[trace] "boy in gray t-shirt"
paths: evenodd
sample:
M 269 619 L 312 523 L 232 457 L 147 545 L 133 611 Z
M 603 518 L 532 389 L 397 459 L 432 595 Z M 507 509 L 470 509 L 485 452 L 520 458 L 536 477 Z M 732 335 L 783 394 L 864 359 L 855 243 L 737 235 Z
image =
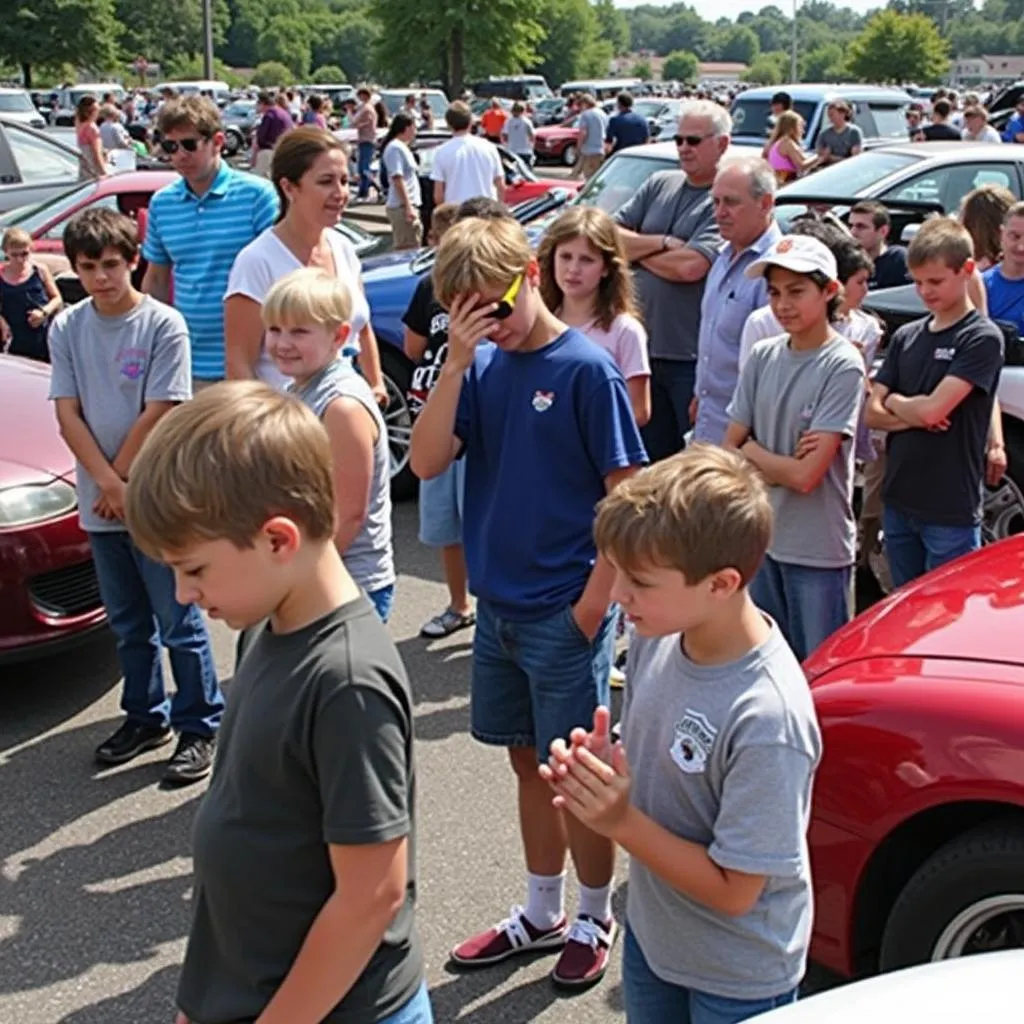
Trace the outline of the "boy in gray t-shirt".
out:
M 627 1019 L 632 1024 L 739 1022 L 794 999 L 805 968 L 812 921 L 812 896 L 807 841 L 813 775 L 821 754 L 820 736 L 806 679 L 776 625 L 760 612 L 746 592 L 771 536 L 772 511 L 762 479 L 739 455 L 721 448 L 697 445 L 624 481 L 600 506 L 594 532 L 598 548 L 616 569 L 613 594 L 637 628 L 630 650 L 622 745 L 609 746 L 607 708 L 598 709 L 592 732 L 575 731 L 568 746 L 557 740 L 541 774 L 554 786 L 556 804 L 620 844 L 631 856 L 623 973 Z
M 850 576 L 855 559 L 856 526 L 852 508 L 854 476 L 854 442 L 860 410 L 865 397 L 865 367 L 860 351 L 831 327 L 830 319 L 840 304 L 835 256 L 820 240 L 804 236 L 785 236 L 745 272 L 750 276 L 767 276 L 772 311 L 788 333 L 756 344 L 744 366 L 728 414 L 730 421 L 723 444 L 741 451 L 771 485 L 770 495 L 775 517 L 775 532 L 763 565 L 750 590 L 757 605 L 772 616 L 801 662 L 849 617 Z
M 64 250 L 90 297 L 57 316 L 49 336 L 52 364 L 51 395 L 62 435 L 77 460 L 76 484 L 81 525 L 88 535 L 100 592 L 118 648 L 124 681 L 121 705 L 127 719 L 96 751 L 96 759 L 103 764 L 120 764 L 172 740 L 172 729 L 179 732 L 179 744 L 167 767 L 164 781 L 180 784 L 199 780 L 211 772 L 214 742 L 223 707 L 209 639 L 199 608 L 177 602 L 172 571 L 144 555 L 133 543 L 124 524 L 125 485 L 136 454 L 159 419 L 191 395 L 188 329 L 179 311 L 135 290 L 130 277 L 138 259 L 137 228 L 128 216 L 100 208 L 73 217 L 64 234 Z M 177 689 L 173 701 L 167 698 L 157 634 L 168 651 Z

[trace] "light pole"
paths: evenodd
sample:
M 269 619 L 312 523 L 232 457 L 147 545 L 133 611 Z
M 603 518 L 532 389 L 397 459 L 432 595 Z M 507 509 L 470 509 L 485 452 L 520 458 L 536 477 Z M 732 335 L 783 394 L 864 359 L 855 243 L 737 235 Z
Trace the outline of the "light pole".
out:
M 204 48 L 204 77 L 208 80 L 212 80 L 214 72 L 213 35 L 212 24 L 212 0 L 203 0 L 202 10 L 203 14 Z
M 792 83 L 798 82 L 798 27 L 797 22 L 798 0 L 793 0 L 793 16 L 792 29 L 791 52 L 791 74 L 790 79 Z

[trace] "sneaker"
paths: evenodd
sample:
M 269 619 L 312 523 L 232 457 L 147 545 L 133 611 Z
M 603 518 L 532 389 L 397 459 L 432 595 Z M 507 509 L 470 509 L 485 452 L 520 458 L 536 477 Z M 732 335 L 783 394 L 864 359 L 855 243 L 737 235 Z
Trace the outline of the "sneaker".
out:
M 614 919 L 605 922 L 581 913 L 569 930 L 563 950 L 551 975 L 553 982 L 559 986 L 573 988 L 588 986 L 597 982 L 604 976 L 609 963 L 611 950 L 617 934 L 617 926 Z
M 609 684 L 612 689 L 620 690 L 624 688 L 626 680 L 626 676 L 623 670 L 615 664 L 610 668 L 609 677 Z
M 175 751 L 168 763 L 163 778 L 163 782 L 174 785 L 186 784 L 201 780 L 209 775 L 212 769 L 216 741 L 214 737 L 200 736 L 196 734 L 182 733 Z
M 129 761 L 146 751 L 158 748 L 170 742 L 173 737 L 172 731 L 168 726 L 157 727 L 126 720 L 115 733 L 97 747 L 95 753 L 96 762 L 106 765 L 119 765 Z
M 475 615 L 472 611 L 465 614 L 460 613 L 451 608 L 447 608 L 444 612 L 431 618 L 421 629 L 420 636 L 428 638 L 443 638 L 475 624 Z
M 495 964 L 515 955 L 559 948 L 564 945 L 568 932 L 567 921 L 565 917 L 550 929 L 539 929 L 527 919 L 521 906 L 513 906 L 509 917 L 491 928 L 468 939 L 453 949 L 450 956 L 455 963 L 464 967 L 485 966 Z

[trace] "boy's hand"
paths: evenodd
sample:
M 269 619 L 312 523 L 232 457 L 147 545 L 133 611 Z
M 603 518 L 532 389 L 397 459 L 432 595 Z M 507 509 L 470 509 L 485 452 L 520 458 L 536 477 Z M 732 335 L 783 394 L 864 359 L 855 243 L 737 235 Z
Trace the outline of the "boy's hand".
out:
M 110 480 L 101 486 L 102 495 L 100 500 L 104 502 L 115 519 L 123 520 L 125 515 L 125 507 L 126 484 L 120 477 L 112 476 Z
M 539 769 L 542 777 L 550 784 L 555 793 L 553 803 L 555 807 L 569 812 L 593 831 L 613 840 L 625 822 L 629 808 L 630 776 L 625 750 L 620 742 L 612 747 L 611 765 L 605 763 L 583 746 L 574 747 L 567 757 L 552 757 L 547 765 L 541 765 Z
M 570 607 L 570 612 L 576 625 L 586 638 L 592 643 L 596 637 L 608 608 L 600 608 L 594 609 L 584 606 L 580 600 L 576 603 Z
M 996 487 L 1000 482 L 1008 469 L 1008 461 L 1004 445 L 992 445 L 986 451 L 986 482 L 989 486 Z
M 11 328 L 3 317 L 0 317 L 0 345 L 6 347 L 12 340 L 13 336 Z
M 485 339 L 495 324 L 492 315 L 498 304 L 492 303 L 478 307 L 480 298 L 478 294 L 467 296 L 460 296 L 455 299 L 449 311 L 447 362 L 453 365 L 456 370 L 463 372 L 472 365 L 476 348 L 481 341 Z
M 571 731 L 569 739 L 572 748 L 585 747 L 607 764 L 611 762 L 611 714 L 609 709 L 602 705 L 595 710 L 592 731 L 579 727 Z M 557 740 L 552 743 L 550 754 L 558 757 L 564 751 L 568 754 L 563 741 Z

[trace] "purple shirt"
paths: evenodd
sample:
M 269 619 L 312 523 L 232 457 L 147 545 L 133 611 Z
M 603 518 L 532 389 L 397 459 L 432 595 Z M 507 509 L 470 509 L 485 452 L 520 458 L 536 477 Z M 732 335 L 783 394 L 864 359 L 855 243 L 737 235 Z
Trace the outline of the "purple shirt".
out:
M 275 104 L 263 113 L 259 124 L 256 130 L 256 149 L 272 149 L 282 135 L 293 128 L 294 124 L 290 115 Z

